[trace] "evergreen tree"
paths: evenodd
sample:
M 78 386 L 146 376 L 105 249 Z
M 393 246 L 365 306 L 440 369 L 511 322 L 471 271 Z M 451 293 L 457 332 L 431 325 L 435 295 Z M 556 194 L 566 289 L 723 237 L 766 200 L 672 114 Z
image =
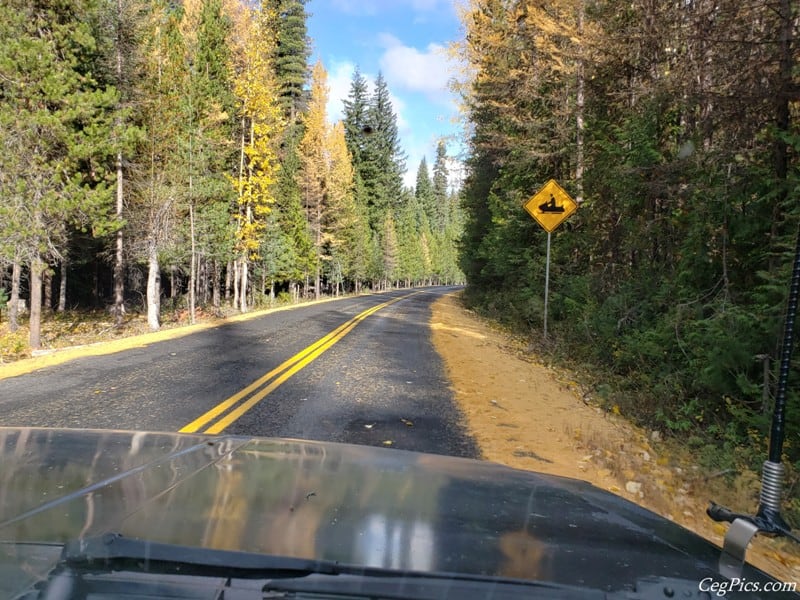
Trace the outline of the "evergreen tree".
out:
M 430 177 L 426 158 L 423 157 L 418 168 L 415 190 L 415 196 L 421 209 L 426 215 L 428 223 L 434 222 L 436 214 L 432 183 Z
M 163 1 L 153 4 L 146 26 L 149 30 L 143 59 L 141 81 L 140 119 L 145 132 L 137 155 L 134 160 L 132 185 L 135 191 L 128 216 L 132 240 L 132 252 L 136 259 L 143 261 L 147 266 L 146 301 L 148 324 L 153 331 L 160 327 L 161 261 L 166 250 L 173 246 L 176 230 L 174 226 L 179 212 L 178 202 L 187 183 L 185 155 L 174 150 L 184 146 L 187 122 L 184 106 L 185 93 L 189 86 L 186 65 L 187 50 L 180 27 L 184 12 Z
M 299 184 L 301 168 L 300 158 L 296 146 L 292 145 L 284 148 L 284 154 L 281 164 L 276 187 L 276 210 L 279 214 L 277 220 L 278 229 L 267 228 L 266 236 L 277 236 L 284 240 L 286 260 L 280 262 L 282 269 L 275 272 L 276 281 L 287 281 L 290 289 L 295 290 L 311 271 L 315 261 L 315 252 L 310 230 L 302 205 L 302 194 Z M 287 135 L 285 139 L 291 142 L 295 136 Z
M 12 260 L 25 260 L 30 266 L 30 346 L 37 349 L 40 345 L 42 275 L 49 260 L 60 258 L 65 248 L 68 230 L 75 225 L 101 234 L 111 228 L 109 171 L 116 150 L 110 143 L 118 94 L 111 85 L 101 86 L 93 75 L 101 68 L 97 40 L 98 5 L 90 0 L 75 0 L 58 4 L 9 0 L 0 5 L 0 114 L 0 140 L 3 144 L 0 184 L 4 192 L 0 198 L 0 250 L 9 255 L 9 241 L 16 246 Z
M 370 132 L 366 130 L 368 123 L 367 113 L 369 100 L 367 80 L 360 72 L 357 67 L 352 79 L 348 96 L 344 101 L 344 117 L 345 137 L 355 170 L 363 180 L 362 166 L 364 158 L 363 153 L 366 138 Z
M 294 123 L 304 109 L 307 99 L 306 85 L 308 81 L 308 67 L 307 63 L 310 51 L 307 33 L 305 4 L 307 0 L 276 0 L 275 21 L 276 41 L 274 62 L 281 107 L 284 112 L 284 117 L 289 124 Z
M 222 265 L 232 258 L 230 245 L 211 247 L 209 240 L 217 240 L 230 229 L 219 214 L 234 201 L 235 195 L 225 176 L 231 169 L 234 158 L 230 141 L 233 137 L 236 99 L 233 93 L 229 67 L 231 60 L 228 43 L 232 28 L 229 18 L 224 14 L 221 0 L 203 0 L 200 14 L 195 47 L 189 50 L 191 67 L 188 94 L 183 103 L 188 129 L 184 149 L 188 175 L 187 206 L 189 219 L 190 259 L 189 296 L 190 320 L 194 321 L 195 295 L 198 287 L 196 282 L 201 259 L 210 261 L 212 273 L 219 273 Z M 215 302 L 219 297 L 219 281 L 216 277 L 213 282 Z M 208 222 L 197 223 L 198 207 L 200 216 L 211 218 Z M 206 239 L 198 240 L 195 229 L 203 230 Z M 212 227 L 223 228 L 218 233 L 212 232 Z M 198 254 L 198 244 L 202 245 L 202 254 Z
M 402 175 L 405 170 L 405 160 L 400 147 L 396 118 L 390 99 L 388 87 L 383 76 L 379 73 L 366 112 L 366 126 L 369 132 L 364 137 L 364 143 L 361 156 L 360 171 L 365 186 L 367 203 L 370 216 L 370 223 L 374 231 L 381 231 L 386 220 L 387 211 L 399 205 L 402 189 Z
M 433 170 L 432 195 L 434 210 L 431 221 L 436 231 L 442 232 L 447 228 L 450 223 L 450 218 L 448 184 L 448 179 L 446 147 L 444 140 L 438 140 L 436 151 L 436 157 Z

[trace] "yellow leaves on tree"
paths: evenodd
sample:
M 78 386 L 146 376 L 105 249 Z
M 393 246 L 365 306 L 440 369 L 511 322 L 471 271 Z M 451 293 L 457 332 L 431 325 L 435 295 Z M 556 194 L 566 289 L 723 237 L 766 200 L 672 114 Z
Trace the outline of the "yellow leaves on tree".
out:
M 312 71 L 311 95 L 304 119 L 305 131 L 299 145 L 302 166 L 298 180 L 314 237 L 316 250 L 316 285 L 319 290 L 322 263 L 333 259 L 346 243 L 346 239 L 354 227 L 357 217 L 353 194 L 354 171 L 345 140 L 343 123 L 338 123 L 331 128 L 327 120 L 326 107 L 328 99 L 327 74 L 321 62 L 317 62 Z
M 253 14 L 253 23 L 250 29 L 241 66 L 234 83 L 234 91 L 241 104 L 241 152 L 238 178 L 233 182 L 238 194 L 238 246 L 248 259 L 255 257 L 264 228 L 264 220 L 274 202 L 273 189 L 279 167 L 277 145 L 283 125 L 280 109 L 276 101 L 278 88 L 272 63 L 273 50 L 275 45 L 274 32 L 270 29 L 268 9 L 264 9 Z
M 307 111 L 304 118 L 305 131 L 299 145 L 299 150 L 303 167 L 299 182 L 306 208 L 317 213 L 321 212 L 327 177 L 327 152 L 326 147 L 327 125 L 326 107 L 328 96 L 327 74 L 321 62 L 317 62 L 313 67 L 311 93 Z

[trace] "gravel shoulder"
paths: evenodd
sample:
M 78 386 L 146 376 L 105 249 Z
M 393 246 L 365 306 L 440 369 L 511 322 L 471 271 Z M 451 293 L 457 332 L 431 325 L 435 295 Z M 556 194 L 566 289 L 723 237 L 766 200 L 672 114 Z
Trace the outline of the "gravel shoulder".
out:
M 732 490 L 728 498 L 722 485 L 709 489 L 707 475 L 675 446 L 631 424 L 621 416 L 605 411 L 586 400 L 578 384 L 568 372 L 543 364 L 524 352 L 520 344 L 461 305 L 457 295 L 448 295 L 437 301 L 432 308 L 431 326 L 434 345 L 443 359 L 457 401 L 464 416 L 466 426 L 478 444 L 484 459 L 514 467 L 581 479 L 633 501 L 696 532 L 721 547 L 727 525 L 713 522 L 704 514 L 709 498 L 738 510 L 751 512 L 756 506 L 741 506 L 743 497 L 750 497 L 750 491 Z M 800 582 L 800 552 L 795 545 L 758 536 L 748 552 L 748 560 L 780 580 Z

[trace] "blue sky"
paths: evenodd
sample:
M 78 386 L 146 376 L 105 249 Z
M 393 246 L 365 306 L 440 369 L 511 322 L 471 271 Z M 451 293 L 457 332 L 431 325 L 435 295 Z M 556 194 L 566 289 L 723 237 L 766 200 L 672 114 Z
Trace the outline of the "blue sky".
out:
M 309 0 L 305 7 L 309 15 L 308 32 L 312 42 L 312 62 L 321 59 L 328 73 L 330 92 L 328 119 L 333 122 L 342 118 L 342 101 L 347 97 L 355 66 L 372 83 L 378 72 L 382 72 L 391 92 L 394 110 L 397 115 L 400 140 L 407 157 L 406 185 L 413 185 L 420 161 L 425 155 L 430 170 L 434 161 L 436 141 L 441 137 L 448 136 L 448 154 L 460 153 L 460 126 L 455 122 L 458 113 L 455 97 L 449 90 L 448 83 L 456 75 L 452 64 L 444 54 L 449 42 L 459 39 L 461 30 L 453 0 Z

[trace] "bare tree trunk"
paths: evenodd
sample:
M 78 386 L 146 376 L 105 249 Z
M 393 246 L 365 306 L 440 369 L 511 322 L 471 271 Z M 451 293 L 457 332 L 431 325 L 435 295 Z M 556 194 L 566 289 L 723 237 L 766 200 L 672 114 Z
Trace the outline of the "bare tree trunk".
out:
M 190 255 L 189 307 L 189 311 L 190 315 L 189 320 L 191 324 L 195 323 L 196 290 L 197 282 L 197 259 L 195 233 L 193 188 L 193 157 L 194 145 L 192 123 L 190 123 L 188 170 L 189 219 L 190 223 L 190 244 L 191 248 Z M 189 106 L 190 114 L 193 114 L 191 89 L 190 88 L 189 99 Z
M 49 265 L 44 265 L 42 272 L 43 295 L 42 310 L 45 312 L 51 311 L 52 307 L 52 277 L 53 273 Z
M 239 298 L 240 302 L 240 310 L 243 314 L 248 311 L 247 300 L 248 270 L 248 261 L 243 257 L 241 261 L 240 288 Z
M 264 290 L 265 291 L 266 289 L 266 269 L 262 268 L 261 274 L 261 278 L 260 293 L 263 299 Z
M 316 205 L 316 249 L 317 255 L 315 279 L 315 300 L 319 300 L 321 291 L 321 253 L 322 237 L 321 233 L 322 225 L 321 217 L 322 205 L 322 198 L 318 197 Z
M 579 55 L 577 71 L 576 116 L 576 166 L 575 170 L 576 202 L 580 205 L 583 201 L 583 175 L 585 166 L 584 163 L 584 128 L 585 86 L 585 75 L 583 51 L 583 42 L 585 6 L 582 0 L 578 7 L 577 24 L 579 40 Z
M 124 189 L 123 168 L 123 158 L 122 153 L 118 152 L 116 158 L 116 200 L 115 215 L 117 223 L 120 227 L 116 233 L 115 248 L 115 260 L 113 272 L 114 296 L 114 309 L 115 323 L 118 328 L 122 325 L 125 312 L 124 299 L 124 292 L 123 233 L 121 225 L 123 210 L 123 193 Z M 121 36 L 122 0 L 117 0 L 117 29 L 116 52 L 116 72 L 118 85 L 122 84 L 123 70 L 123 60 L 121 42 Z
M 118 327 L 122 325 L 125 313 L 124 298 L 124 270 L 123 255 L 124 244 L 122 227 L 116 232 L 115 249 L 115 260 L 113 272 L 114 292 L 114 313 L 116 326 Z M 123 186 L 122 155 L 118 152 L 117 159 L 117 177 L 116 210 L 116 218 L 119 224 L 122 220 L 123 204 Z
M 212 259 L 212 304 L 215 310 L 219 312 L 221 299 L 220 280 L 220 268 L 218 259 Z
M 195 291 L 197 274 L 196 261 L 197 261 L 196 250 L 194 214 L 193 201 L 190 200 L 189 208 L 190 224 L 191 248 L 190 262 L 189 303 L 190 323 L 195 324 L 195 302 L 196 304 Z M 190 173 L 189 180 L 190 196 L 192 185 L 192 178 Z
M 238 259 L 233 262 L 233 307 L 238 309 L 239 303 L 239 293 L 240 267 L 240 263 Z
M 19 326 L 18 322 L 19 306 L 20 297 L 19 297 L 21 274 L 21 265 L 16 256 L 12 266 L 12 279 L 9 314 L 9 328 L 11 332 L 16 332 Z
M 151 242 L 148 249 L 148 274 L 146 298 L 147 298 L 147 316 L 148 324 L 151 330 L 156 332 L 160 327 L 160 272 L 156 244 Z
M 65 255 L 60 264 L 60 280 L 59 293 L 58 312 L 64 312 L 66 308 L 66 296 L 67 282 L 68 260 Z
M 42 302 L 42 274 L 46 266 L 38 255 L 31 261 L 30 268 L 30 297 L 29 344 L 32 349 L 39 349 L 41 346 L 41 324 Z

